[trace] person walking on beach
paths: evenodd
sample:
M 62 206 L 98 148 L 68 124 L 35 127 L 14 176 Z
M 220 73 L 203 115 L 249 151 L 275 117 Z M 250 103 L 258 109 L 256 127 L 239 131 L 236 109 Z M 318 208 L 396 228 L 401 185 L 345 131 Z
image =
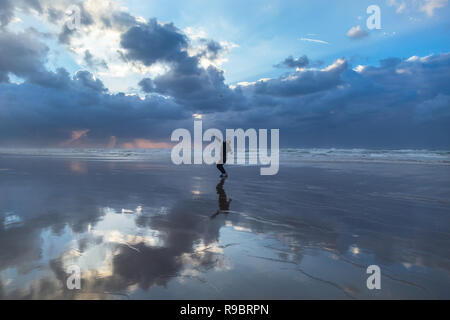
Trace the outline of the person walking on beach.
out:
M 227 159 L 227 153 L 233 154 L 231 153 L 233 153 L 230 146 L 230 140 L 225 141 L 227 142 L 221 140 L 219 137 L 215 136 L 214 136 L 220 144 L 221 142 L 222 144 L 222 150 L 220 159 L 218 163 L 217 162 L 217 167 L 221 174 L 220 176 L 221 178 L 228 177 L 227 173 L 225 170 L 223 165 L 226 163 Z

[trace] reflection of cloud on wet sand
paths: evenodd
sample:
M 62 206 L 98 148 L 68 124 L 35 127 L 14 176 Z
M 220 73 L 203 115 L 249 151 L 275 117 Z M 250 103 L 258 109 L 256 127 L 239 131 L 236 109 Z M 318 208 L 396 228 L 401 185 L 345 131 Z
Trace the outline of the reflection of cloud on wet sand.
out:
M 358 176 L 339 176 L 338 172 L 323 175 L 323 171 L 308 168 L 298 173 L 290 171 L 289 176 L 302 175 L 302 180 L 294 185 L 276 176 L 270 184 L 257 184 L 242 171 L 243 185 L 231 180 L 223 186 L 226 193 L 233 196 L 232 210 L 211 220 L 210 215 L 220 208 L 216 187 L 217 181 L 198 175 L 180 177 L 168 171 L 152 171 L 150 166 L 115 162 L 113 166 L 89 162 L 89 175 L 72 174 L 70 162 L 34 162 L 37 169 L 32 176 L 16 176 L 0 181 L 0 204 L 9 203 L 24 222 L 13 229 L 0 228 L 0 298 L 120 298 L 151 295 L 151 291 L 182 286 L 204 290 L 213 296 L 228 290 L 215 281 L 219 277 L 256 281 L 261 274 L 256 272 L 260 267 L 270 271 L 275 280 L 264 282 L 265 288 L 279 289 L 278 276 L 288 269 L 292 282 L 284 287 L 285 293 L 295 295 L 296 278 L 325 286 L 324 292 L 336 297 L 364 296 L 363 283 L 356 282 L 354 274 L 360 272 L 365 275 L 365 264 L 373 259 L 384 264 L 386 283 L 397 283 L 407 291 L 412 288 L 423 294 L 425 285 L 408 280 L 404 274 L 400 276 L 390 273 L 389 266 L 399 264 L 413 273 L 418 267 L 449 272 L 449 264 L 432 244 L 441 243 L 443 249 L 448 241 L 441 233 L 415 227 L 414 221 L 405 221 L 401 224 L 379 226 L 388 213 L 383 211 L 376 215 L 361 214 L 358 198 L 365 194 L 330 193 L 326 189 L 341 190 L 343 184 L 354 185 L 360 181 Z M 77 263 L 82 269 L 82 291 L 74 292 L 65 289 L 66 267 Z M 308 188 L 308 178 L 316 182 L 323 178 L 326 183 L 320 188 Z M 331 265 L 336 268 L 335 278 L 327 273 Z M 376 208 L 377 199 L 369 199 L 374 202 L 363 210 Z M 432 207 L 434 215 L 440 214 L 442 209 Z M 193 198 L 191 190 L 202 190 Z M 25 204 L 22 197 L 24 193 L 28 195 Z M 230 286 L 239 287 L 239 280 Z
M 92 298 L 92 293 L 103 298 L 110 295 L 104 292 L 116 292 L 127 291 L 131 285 L 146 290 L 154 286 L 165 286 L 174 278 L 184 279 L 189 278 L 205 281 L 198 275 L 205 270 L 225 265 L 222 249 L 210 242 L 217 240 L 220 226 L 216 224 L 212 230 L 205 222 L 207 217 L 197 216 L 193 219 L 189 218 L 178 222 L 186 228 L 165 228 L 164 225 L 178 224 L 177 219 L 182 219 L 184 215 L 181 208 L 187 208 L 185 203 L 178 208 L 165 214 L 163 219 L 159 218 L 147 220 L 144 228 L 135 226 L 135 216 L 119 214 L 111 208 L 105 208 L 103 219 L 94 226 L 90 226 L 78 236 L 79 242 L 67 242 L 67 250 L 52 260 L 51 265 L 57 279 L 53 279 L 48 275 L 43 277 L 41 282 L 37 281 L 25 288 L 8 293 L 16 297 L 36 297 L 40 295 L 46 295 L 42 292 L 44 284 L 53 287 L 53 293 L 48 298 L 61 296 L 76 298 L 87 297 Z M 75 295 L 64 288 L 58 280 L 62 281 L 65 276 L 64 270 L 71 264 L 79 265 L 82 270 L 83 290 Z M 65 238 L 65 233 L 71 231 L 67 230 L 60 235 L 61 240 Z M 162 229 L 152 229 L 153 222 Z M 128 234 L 124 230 L 134 230 Z M 115 226 L 120 229 L 110 229 Z M 204 240 L 204 234 L 208 240 Z
M 83 174 L 86 174 L 87 172 L 87 167 L 86 163 L 77 161 L 72 161 L 70 167 L 72 172 Z

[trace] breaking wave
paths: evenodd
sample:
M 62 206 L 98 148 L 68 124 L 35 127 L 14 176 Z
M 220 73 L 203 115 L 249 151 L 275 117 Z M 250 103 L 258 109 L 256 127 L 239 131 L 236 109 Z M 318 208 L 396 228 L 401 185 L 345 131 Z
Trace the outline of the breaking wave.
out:
M 286 148 L 280 150 L 280 164 L 292 164 L 306 162 L 394 162 L 410 163 L 450 165 L 450 151 L 446 150 L 412 150 L 414 149 L 394 150 L 358 149 L 316 148 Z M 0 148 L 0 156 L 25 156 L 98 160 L 127 161 L 170 161 L 170 157 L 171 149 L 101 149 L 97 148 L 83 149 L 76 148 L 70 149 L 55 148 L 43 149 L 28 149 Z M 247 152 L 245 156 L 247 165 L 250 159 L 257 159 L 257 153 L 253 152 Z

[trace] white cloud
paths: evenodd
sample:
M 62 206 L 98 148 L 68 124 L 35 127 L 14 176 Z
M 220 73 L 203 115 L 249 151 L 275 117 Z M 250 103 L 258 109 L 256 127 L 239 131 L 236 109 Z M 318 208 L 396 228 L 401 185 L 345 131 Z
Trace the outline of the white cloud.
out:
M 396 13 L 401 14 L 407 12 L 416 11 L 425 12 L 428 17 L 432 17 L 436 9 L 442 8 L 446 6 L 449 0 L 401 0 L 403 1 L 395 0 L 387 0 L 388 6 L 396 7 Z
M 420 11 L 426 12 L 427 16 L 432 17 L 434 14 L 434 10 L 436 9 L 445 7 L 447 4 L 448 0 L 427 0 L 425 4 L 420 7 Z
M 388 1 L 388 5 L 396 7 L 396 13 L 400 13 L 399 14 L 404 12 L 406 8 L 406 4 L 405 1 L 389 0 Z
M 362 29 L 360 25 L 352 27 L 347 33 L 347 36 L 353 39 L 361 39 L 368 36 L 368 33 L 364 30 Z
M 191 27 L 186 27 L 183 31 L 190 39 L 196 41 L 196 40 L 205 39 L 209 36 L 207 34 L 203 29 L 199 28 Z
M 311 42 L 325 44 L 330 44 L 326 41 L 317 39 L 305 38 L 301 37 L 303 38 L 298 39 L 302 41 Z

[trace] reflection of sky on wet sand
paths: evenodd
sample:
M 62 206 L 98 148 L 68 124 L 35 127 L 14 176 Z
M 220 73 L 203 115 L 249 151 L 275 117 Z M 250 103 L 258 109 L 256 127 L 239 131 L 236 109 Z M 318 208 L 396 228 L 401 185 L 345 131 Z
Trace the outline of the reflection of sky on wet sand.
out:
M 260 177 L 257 168 L 230 167 L 231 178 L 221 182 L 214 167 L 176 167 L 169 165 L 138 162 L 114 162 L 6 157 L 0 159 L 0 185 L 0 298 L 120 299 L 125 298 L 401 298 L 449 298 L 450 271 L 449 250 L 450 238 L 448 169 L 442 167 L 407 165 L 357 165 L 286 167 L 275 177 Z M 366 267 L 371 264 L 380 265 L 382 272 L 382 291 L 374 292 L 366 288 Z M 82 272 L 82 290 L 66 290 L 67 267 L 73 264 L 79 265 Z

